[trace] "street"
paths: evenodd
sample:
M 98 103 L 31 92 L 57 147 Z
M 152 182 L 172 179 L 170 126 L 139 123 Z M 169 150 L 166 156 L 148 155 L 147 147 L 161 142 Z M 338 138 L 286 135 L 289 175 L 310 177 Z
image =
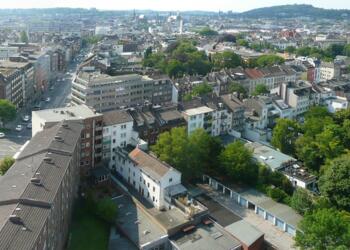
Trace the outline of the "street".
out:
M 6 123 L 5 137 L 0 139 L 0 160 L 6 156 L 13 156 L 21 147 L 26 141 L 30 140 L 32 136 L 30 128 L 27 128 L 27 125 L 32 121 L 24 122 L 23 119 L 24 115 L 29 115 L 31 118 L 31 111 L 33 107 L 25 107 L 22 111 L 18 112 L 15 120 L 7 124 Z M 42 105 L 41 109 L 48 109 L 62 107 L 66 106 L 70 102 L 71 84 L 78 62 L 72 62 L 67 68 L 67 72 L 62 74 L 57 78 L 62 80 L 58 80 L 52 83 L 50 88 L 42 95 Z M 20 131 L 16 131 L 15 129 L 17 125 L 22 125 L 23 129 Z M 73 73 L 66 74 L 71 71 Z M 49 101 L 46 100 L 49 98 Z

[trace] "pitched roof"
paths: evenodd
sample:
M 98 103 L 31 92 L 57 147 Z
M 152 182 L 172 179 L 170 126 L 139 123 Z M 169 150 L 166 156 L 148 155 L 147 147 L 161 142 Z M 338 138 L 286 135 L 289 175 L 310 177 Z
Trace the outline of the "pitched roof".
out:
M 173 169 L 171 166 L 148 154 L 138 148 L 136 148 L 131 152 L 129 153 L 129 157 L 135 162 L 140 169 L 150 175 L 157 180 L 161 179 L 164 175 L 166 175 L 169 171 Z
M 247 68 L 246 70 L 245 68 L 245 73 L 248 77 L 252 79 L 256 79 L 264 77 L 264 75 L 260 70 L 252 68 Z

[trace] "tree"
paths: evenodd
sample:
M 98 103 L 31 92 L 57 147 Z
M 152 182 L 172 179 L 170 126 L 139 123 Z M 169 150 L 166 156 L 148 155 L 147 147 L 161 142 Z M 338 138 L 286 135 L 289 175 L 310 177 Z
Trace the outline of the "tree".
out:
M 16 116 L 16 107 L 9 101 L 5 99 L 0 99 L 0 119 L 3 123 L 4 124 L 7 122 L 14 120 Z
M 274 200 L 278 202 L 284 202 L 285 200 L 288 196 L 284 191 L 277 187 L 273 188 L 269 188 L 268 191 L 268 195 Z
M 319 186 L 321 193 L 329 199 L 336 207 L 350 211 L 350 155 L 346 154 L 341 156 L 334 159 L 324 166 L 322 170 L 322 174 L 319 181 Z
M 346 249 L 350 249 L 350 220 L 344 216 L 344 214 L 334 209 L 318 209 L 318 210 L 307 212 L 300 223 L 299 226 L 300 231 L 297 231 L 295 239 L 297 247 L 298 246 L 302 249 L 319 250 Z
M 265 55 L 259 56 L 256 60 L 256 65 L 259 67 L 263 67 L 277 65 L 283 64 L 285 60 L 281 57 L 276 55 L 271 54 L 273 55 Z
M 214 36 L 218 35 L 218 32 L 214 30 L 209 27 L 205 27 L 201 29 L 198 33 L 203 36 Z
M 149 47 L 145 50 L 144 57 L 144 58 L 148 58 L 153 52 L 153 50 L 151 46 Z
M 231 51 L 225 51 L 223 52 L 217 53 L 212 56 L 212 61 L 215 69 L 220 70 L 220 69 L 229 68 L 234 68 L 239 66 L 242 65 L 242 60 L 240 56 L 235 53 Z
M 285 51 L 290 54 L 292 54 L 296 52 L 296 48 L 293 46 L 290 46 L 286 47 Z
M 218 38 L 218 42 L 230 42 L 234 43 L 236 42 L 236 38 L 235 35 L 227 33 L 225 33 L 219 36 L 221 37 Z
M 3 159 L 0 163 L 0 175 L 4 175 L 13 164 L 14 164 L 15 161 L 12 157 L 8 157 L 8 156 L 4 158 Z
M 233 180 L 244 183 L 248 183 L 252 184 L 256 183 L 258 175 L 259 170 L 257 165 L 252 157 L 252 152 L 247 149 L 242 142 L 236 140 L 236 142 L 229 144 L 221 153 L 219 157 L 220 162 L 222 166 L 226 171 L 229 177 Z
M 203 83 L 203 84 L 196 85 L 192 90 L 192 94 L 195 96 L 199 96 L 211 93 L 213 89 L 212 90 L 212 86 L 207 83 Z
M 175 60 L 170 60 L 168 64 L 167 65 L 166 71 L 169 76 L 172 77 L 181 77 L 184 73 L 185 70 L 182 63 L 180 61 L 173 59 Z
M 97 201 L 95 211 L 96 215 L 100 218 L 106 222 L 111 224 L 114 223 L 117 217 L 117 207 L 115 203 L 109 198 L 104 198 L 103 200 Z
M 247 91 L 243 86 L 243 85 L 237 82 L 234 82 L 230 83 L 228 88 L 231 93 L 236 92 L 242 94 L 243 96 L 247 96 Z
M 242 39 L 238 39 L 237 42 L 238 45 L 245 47 L 249 47 L 249 44 L 247 40 Z
M 26 45 L 29 41 L 27 34 L 25 31 L 21 31 L 20 36 L 20 40 L 22 43 L 26 43 Z
M 350 44 L 346 44 L 348 45 L 345 45 L 343 53 L 343 55 L 350 57 Z
M 291 198 L 291 207 L 296 210 L 296 211 L 302 215 L 304 215 L 307 211 L 311 211 L 313 207 L 313 198 L 311 193 L 307 190 L 303 188 L 297 188 L 294 192 Z
M 298 137 L 298 136 L 300 129 L 298 124 L 296 121 L 288 119 L 278 119 L 276 125 L 273 130 L 271 142 L 272 145 L 277 148 L 282 152 L 286 154 L 291 154 L 292 156 L 295 152 L 295 143 Z
M 262 84 L 257 84 L 253 93 L 252 94 L 253 96 L 257 96 L 263 94 L 269 93 L 269 91 L 266 85 Z

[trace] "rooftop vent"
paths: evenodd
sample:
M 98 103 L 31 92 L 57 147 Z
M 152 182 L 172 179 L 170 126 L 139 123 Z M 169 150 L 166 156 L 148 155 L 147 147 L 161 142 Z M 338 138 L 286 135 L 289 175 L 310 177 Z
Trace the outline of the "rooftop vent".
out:
M 14 214 L 12 214 L 11 216 L 10 214 L 9 220 L 13 223 L 18 224 L 22 224 L 22 220 L 21 219 L 18 215 Z
M 143 234 L 146 235 L 150 233 L 150 231 L 149 230 L 145 230 L 144 232 L 143 230 Z
M 33 183 L 34 185 L 38 185 L 38 186 L 42 185 L 41 179 L 37 177 L 33 177 L 32 179 L 31 177 L 31 181 L 30 179 L 31 183 Z
M 44 160 L 46 163 L 53 164 L 53 159 L 50 157 L 45 157 Z
M 56 141 L 63 142 L 64 141 L 62 137 L 56 135 L 54 138 Z
M 68 124 L 64 123 L 65 124 L 62 124 L 63 129 L 64 128 L 68 128 L 69 127 Z

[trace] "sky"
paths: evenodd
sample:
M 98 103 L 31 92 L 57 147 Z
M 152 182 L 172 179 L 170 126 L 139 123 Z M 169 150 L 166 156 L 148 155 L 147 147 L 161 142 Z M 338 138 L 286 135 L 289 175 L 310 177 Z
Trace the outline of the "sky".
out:
M 0 8 L 40 8 L 65 7 L 96 8 L 102 10 L 122 10 L 137 9 L 168 10 L 174 11 L 195 10 L 224 11 L 231 10 L 235 12 L 240 12 L 260 7 L 289 4 L 300 4 L 304 3 L 313 5 L 316 7 L 340 9 L 350 9 L 350 0 L 295 0 L 289 1 L 291 0 L 0 0 Z

